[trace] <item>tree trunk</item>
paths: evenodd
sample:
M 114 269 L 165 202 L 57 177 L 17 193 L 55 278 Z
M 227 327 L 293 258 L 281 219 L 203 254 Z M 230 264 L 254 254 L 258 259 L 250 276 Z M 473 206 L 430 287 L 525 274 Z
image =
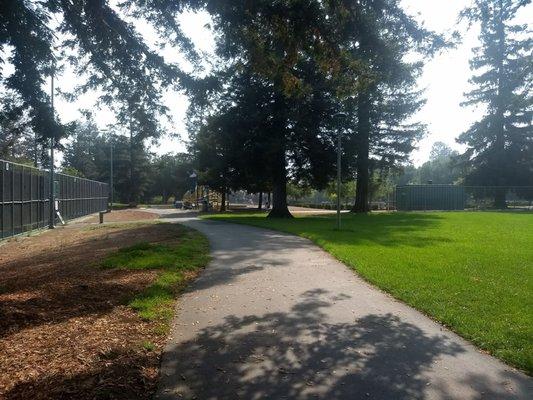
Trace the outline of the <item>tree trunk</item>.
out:
M 259 192 L 258 203 L 258 210 L 262 210 L 263 193 L 262 191 Z
M 221 196 L 220 212 L 225 212 L 226 210 L 226 192 L 227 191 L 223 190 Z
M 272 208 L 268 215 L 269 218 L 292 218 L 292 216 L 288 209 L 287 200 L 287 175 L 286 168 L 285 149 L 283 145 L 279 144 L 276 157 L 274 161 L 275 164 L 273 170 L 273 195 Z
M 352 212 L 361 213 L 365 213 L 369 211 L 369 185 L 370 181 L 369 166 L 370 120 L 370 101 L 368 92 L 359 93 L 357 115 L 358 119 L 357 132 L 358 137 L 357 144 L 357 173 L 356 196 Z
M 506 199 L 506 188 L 502 187 L 503 188 L 496 188 L 494 195 L 494 207 L 497 209 L 505 209 L 507 208 Z

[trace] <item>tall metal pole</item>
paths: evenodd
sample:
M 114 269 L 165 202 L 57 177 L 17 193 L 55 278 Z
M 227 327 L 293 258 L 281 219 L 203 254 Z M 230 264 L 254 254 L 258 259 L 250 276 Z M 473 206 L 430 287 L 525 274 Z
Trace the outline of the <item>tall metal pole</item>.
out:
M 114 187 L 113 174 L 114 176 L 113 167 L 113 137 L 111 137 L 110 157 L 110 192 L 111 210 L 114 202 Z
M 55 224 L 55 205 L 54 182 L 54 132 L 51 132 L 50 145 L 50 171 L 49 175 L 50 181 L 49 207 L 49 228 L 54 230 Z M 55 123 L 54 98 L 54 68 L 52 68 L 51 79 L 51 101 L 52 117 Z
M 337 205 L 336 220 L 337 218 L 336 225 L 337 229 L 340 230 L 341 222 L 340 210 L 341 204 L 341 131 L 339 128 L 337 139 Z

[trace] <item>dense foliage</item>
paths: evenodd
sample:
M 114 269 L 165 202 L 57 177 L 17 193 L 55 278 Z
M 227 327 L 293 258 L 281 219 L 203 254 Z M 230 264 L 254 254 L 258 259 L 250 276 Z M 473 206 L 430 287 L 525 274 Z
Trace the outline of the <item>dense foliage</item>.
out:
M 132 146 L 130 137 L 112 132 L 99 133 L 93 122 L 89 121 L 78 126 L 65 147 L 63 166 L 63 172 L 105 182 L 110 182 L 111 160 L 111 151 L 113 155 L 114 201 L 125 203 L 151 202 L 158 198 L 165 204 L 172 197 L 180 199 L 191 186 L 189 177 L 193 169 L 191 157 L 186 154 L 176 154 L 170 153 L 159 156 L 152 155 L 145 147 Z

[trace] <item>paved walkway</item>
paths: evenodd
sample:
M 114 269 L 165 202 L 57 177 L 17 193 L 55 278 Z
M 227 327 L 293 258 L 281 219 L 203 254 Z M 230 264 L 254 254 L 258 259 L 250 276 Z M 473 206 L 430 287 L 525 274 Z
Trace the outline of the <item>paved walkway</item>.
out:
M 163 358 L 161 388 L 157 399 L 328 399 L 387 399 L 533 399 L 532 379 L 481 353 L 462 339 L 413 309 L 395 300 L 361 280 L 353 272 L 305 239 L 252 227 L 187 218 L 188 214 L 162 210 L 171 221 L 181 222 L 205 233 L 211 241 L 213 261 L 200 277 L 180 299 L 172 339 Z

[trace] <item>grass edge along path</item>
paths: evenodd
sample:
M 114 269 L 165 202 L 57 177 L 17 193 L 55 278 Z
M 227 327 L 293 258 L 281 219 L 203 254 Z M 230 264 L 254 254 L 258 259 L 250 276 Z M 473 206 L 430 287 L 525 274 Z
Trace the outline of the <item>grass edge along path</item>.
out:
M 423 213 L 379 213 L 364 215 L 343 215 L 342 231 L 335 231 L 335 216 L 304 216 L 289 220 L 268 219 L 261 213 L 243 213 L 207 215 L 202 218 L 252 225 L 294 234 L 311 240 L 355 271 L 367 281 L 446 326 L 485 351 L 533 376 L 533 233 L 533 213 L 483 212 L 428 212 Z
M 129 300 L 128 305 L 137 312 L 141 318 L 150 321 L 160 322 L 161 333 L 167 333 L 174 313 L 174 306 L 177 296 L 186 284 L 197 275 L 198 271 L 205 267 L 210 260 L 209 251 L 209 242 L 203 234 L 191 228 L 172 223 L 173 229 L 179 229 L 180 236 L 174 240 L 156 243 L 146 241 L 122 248 L 107 256 L 101 263 L 102 268 L 114 268 L 138 270 L 159 270 L 158 278 L 149 286 Z

